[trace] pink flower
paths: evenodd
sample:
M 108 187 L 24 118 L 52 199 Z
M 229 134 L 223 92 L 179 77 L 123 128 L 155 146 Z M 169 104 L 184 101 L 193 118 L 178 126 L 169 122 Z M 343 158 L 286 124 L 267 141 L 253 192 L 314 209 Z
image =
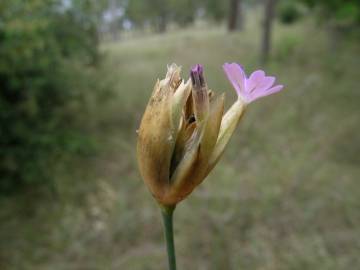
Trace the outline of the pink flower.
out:
M 264 71 L 260 70 L 257 70 L 252 73 L 249 78 L 247 78 L 243 69 L 242 66 L 236 63 L 225 63 L 223 66 L 224 71 L 235 89 L 238 95 L 244 102 L 248 104 L 261 97 L 267 96 L 280 91 L 283 89 L 283 85 L 277 85 L 273 86 L 275 81 L 275 77 L 271 76 L 266 76 Z

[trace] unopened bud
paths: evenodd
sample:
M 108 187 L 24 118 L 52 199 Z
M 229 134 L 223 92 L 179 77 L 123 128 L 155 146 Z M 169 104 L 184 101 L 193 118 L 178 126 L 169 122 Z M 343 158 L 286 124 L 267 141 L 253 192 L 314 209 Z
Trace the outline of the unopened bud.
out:
M 203 69 L 202 65 L 198 64 L 194 66 L 193 66 L 191 70 L 190 75 L 192 83 L 192 95 L 194 103 L 194 111 L 196 120 L 199 124 L 208 116 L 209 108 L 209 104 L 208 91 L 203 73 Z

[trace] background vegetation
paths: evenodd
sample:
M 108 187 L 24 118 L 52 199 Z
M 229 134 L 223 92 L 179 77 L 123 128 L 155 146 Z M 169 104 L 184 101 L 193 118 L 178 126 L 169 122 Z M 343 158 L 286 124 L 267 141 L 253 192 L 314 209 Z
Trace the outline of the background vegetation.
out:
M 274 1 L 276 16 L 271 21 L 271 46 L 266 64 L 259 63 L 263 39 L 264 1 L 241 1 L 242 27 L 228 30 L 229 8 L 233 1 L 196 1 L 196 7 L 189 1 L 154 1 L 152 6 L 144 6 L 148 1 L 8 1 L 0 2 L 0 173 L 0 269 L 166 269 L 166 261 L 160 214 L 138 173 L 135 155 L 136 130 L 156 78 L 164 76 L 167 63 L 175 62 L 183 66 L 184 78 L 193 63 L 204 63 L 208 84 L 218 93 L 225 92 L 228 106 L 236 96 L 220 67 L 226 61 L 242 62 L 248 73 L 259 67 L 276 76 L 287 89 L 281 93 L 255 103 L 250 106 L 222 160 L 202 185 L 185 201 L 178 206 L 175 226 L 179 269 L 355 269 L 360 267 L 358 252 L 360 245 L 360 197 L 358 180 L 360 176 L 359 104 L 360 50 L 358 25 L 359 21 L 359 5 L 352 1 Z

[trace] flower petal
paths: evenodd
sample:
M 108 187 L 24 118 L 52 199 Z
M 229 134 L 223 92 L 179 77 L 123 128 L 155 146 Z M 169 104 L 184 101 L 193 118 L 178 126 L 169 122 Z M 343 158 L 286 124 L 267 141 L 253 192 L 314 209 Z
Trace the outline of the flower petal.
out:
M 268 76 L 264 77 L 262 81 L 258 84 L 256 88 L 258 89 L 255 91 L 261 90 L 265 90 L 269 89 L 273 85 L 275 81 L 275 77 L 271 76 Z
M 252 96 L 252 101 L 253 101 L 261 97 L 267 96 L 273 94 L 282 90 L 283 89 L 283 85 L 277 85 L 269 89 L 263 90 L 265 91 L 260 91 L 256 93 Z
M 261 70 L 257 70 L 251 74 L 249 78 L 249 79 L 246 80 L 246 92 L 248 93 L 252 93 L 264 79 L 265 77 L 265 72 Z
M 259 81 L 259 80 L 261 81 L 265 76 L 265 72 L 262 70 L 258 70 L 254 71 L 249 77 L 249 80 Z
M 277 85 L 267 90 L 266 93 L 268 95 L 281 91 L 283 89 L 283 85 Z
M 231 83 L 235 89 L 238 95 L 239 95 L 245 98 L 244 93 L 245 95 L 245 85 L 246 77 L 243 69 L 240 64 L 234 63 L 225 63 L 223 66 L 224 71 L 228 78 Z

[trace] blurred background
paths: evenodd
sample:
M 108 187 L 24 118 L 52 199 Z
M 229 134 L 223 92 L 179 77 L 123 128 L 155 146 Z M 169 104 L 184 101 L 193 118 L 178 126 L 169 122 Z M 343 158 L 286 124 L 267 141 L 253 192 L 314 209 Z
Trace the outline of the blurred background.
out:
M 166 257 L 159 209 L 140 178 L 135 157 L 136 130 L 156 79 L 165 76 L 166 65 L 175 62 L 183 67 L 183 76 L 187 78 L 190 65 L 204 63 L 207 83 L 216 93 L 225 92 L 228 107 L 237 96 L 220 68 L 224 62 L 240 62 L 248 73 L 260 68 L 277 77 L 278 82 L 285 85 L 285 91 L 251 104 L 221 161 L 205 181 L 175 212 L 175 231 L 179 269 L 259 269 L 263 270 L 314 269 L 360 269 L 360 26 L 360 2 L 356 0 L 197 0 L 0 0 L 0 270 L 44 269 L 112 269 L 151 270 L 166 269 Z

